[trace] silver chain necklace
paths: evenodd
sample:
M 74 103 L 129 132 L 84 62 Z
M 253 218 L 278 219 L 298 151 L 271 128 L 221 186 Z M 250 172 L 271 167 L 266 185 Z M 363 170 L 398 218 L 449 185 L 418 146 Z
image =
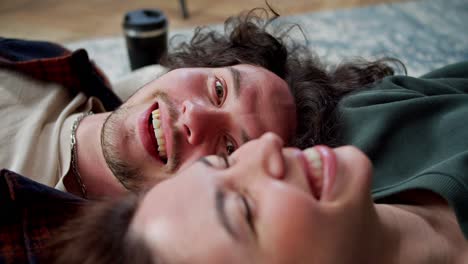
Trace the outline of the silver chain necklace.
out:
M 86 186 L 83 182 L 80 174 L 78 169 L 77 152 L 77 146 L 76 131 L 81 121 L 86 117 L 95 114 L 91 111 L 90 111 L 86 113 L 83 113 L 77 117 L 72 126 L 71 137 L 71 161 L 72 171 L 78 184 L 79 184 L 83 198 L 87 198 L 87 190 Z

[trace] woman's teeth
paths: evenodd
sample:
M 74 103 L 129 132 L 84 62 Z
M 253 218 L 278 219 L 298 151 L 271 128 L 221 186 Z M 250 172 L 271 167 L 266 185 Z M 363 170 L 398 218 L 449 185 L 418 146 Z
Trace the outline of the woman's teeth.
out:
M 154 130 L 154 132 L 158 146 L 158 153 L 161 158 L 167 158 L 166 155 L 166 149 L 164 136 L 163 131 L 161 127 L 160 114 L 159 109 L 157 109 L 152 112 L 152 122 Z
M 305 156 L 307 159 L 309 166 L 312 170 L 314 178 L 320 182 L 322 177 L 323 171 L 322 161 L 319 152 L 314 148 L 309 148 L 305 150 L 302 152 L 306 155 Z

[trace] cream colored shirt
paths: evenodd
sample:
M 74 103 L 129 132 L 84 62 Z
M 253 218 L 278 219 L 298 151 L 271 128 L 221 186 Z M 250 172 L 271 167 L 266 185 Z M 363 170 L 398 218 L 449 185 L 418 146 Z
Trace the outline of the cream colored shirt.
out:
M 57 84 L 41 82 L 18 73 L 0 69 L 0 115 L 2 127 L 0 131 L 0 169 L 6 168 L 44 184 L 61 190 L 66 191 L 62 181 L 64 177 L 70 169 L 71 153 L 70 145 L 71 141 L 71 130 L 73 123 L 80 114 L 91 110 L 96 113 L 104 112 L 104 108 L 101 102 L 95 97 L 88 98 L 82 93 L 74 95 L 68 90 Z M 113 83 L 114 90 L 119 97 L 125 100 L 145 84 L 165 73 L 166 69 L 158 65 L 151 65 L 136 70 Z
M 0 70 L 0 114 L 2 127 L 0 131 L 0 168 L 5 168 L 49 186 L 64 190 L 62 179 L 67 173 L 70 167 L 71 151 L 70 146 L 72 125 L 80 113 L 89 111 L 98 112 L 103 112 L 104 108 L 99 100 L 92 97 L 88 99 L 83 93 L 73 94 L 68 90 L 57 84 L 38 81 L 21 74 L 6 70 Z

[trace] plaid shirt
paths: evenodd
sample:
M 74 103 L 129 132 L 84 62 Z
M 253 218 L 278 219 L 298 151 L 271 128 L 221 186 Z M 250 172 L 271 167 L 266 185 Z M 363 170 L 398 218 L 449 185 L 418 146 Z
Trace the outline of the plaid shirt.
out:
M 57 190 L 29 179 L 7 170 L 0 170 L 0 206 L 2 213 L 0 220 L 0 263 L 46 263 L 45 259 L 41 259 L 41 252 L 46 252 L 48 243 L 54 232 L 63 225 L 65 221 L 75 216 L 79 210 L 88 201 L 74 195 Z
M 42 263 L 40 252 L 46 252 L 47 241 L 53 236 L 51 234 L 67 220 L 73 217 L 77 211 L 86 201 L 71 194 L 62 192 L 38 183 L 7 170 L 1 170 L 0 175 L 0 206 L 2 214 L 0 218 L 0 263 Z M 57 83 L 74 92 L 82 92 L 89 96 L 94 96 L 100 99 L 106 109 L 110 111 L 121 105 L 121 100 L 111 89 L 109 83 L 104 75 L 89 59 L 85 50 L 79 50 L 72 52 L 59 45 L 50 42 L 30 41 L 0 38 L 0 67 L 19 72 L 41 81 Z
M 107 79 L 104 75 L 89 59 L 86 51 L 82 49 L 72 52 L 61 46 L 50 42 L 36 41 L 30 41 L 15 39 L 0 38 L 0 68 L 4 68 L 20 72 L 31 77 L 42 81 L 58 83 L 75 92 L 83 92 L 89 96 L 94 96 L 100 99 L 106 109 L 110 111 L 116 109 L 122 102 L 118 96 L 113 92 Z

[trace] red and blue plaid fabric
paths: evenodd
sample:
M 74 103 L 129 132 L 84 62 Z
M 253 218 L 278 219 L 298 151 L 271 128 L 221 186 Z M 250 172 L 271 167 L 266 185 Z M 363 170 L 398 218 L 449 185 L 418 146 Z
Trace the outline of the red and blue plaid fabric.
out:
M 47 248 L 49 241 L 53 235 L 67 220 L 71 219 L 78 214 L 81 207 L 88 201 L 74 195 L 57 190 L 29 179 L 7 170 L 0 170 L 0 207 L 2 211 L 2 215 L 0 218 L 0 263 L 46 263 L 47 261 L 42 258 L 47 252 Z
M 115 109 L 123 103 L 120 99 L 112 90 L 109 82 L 100 69 L 90 61 L 86 51 L 82 49 L 72 52 L 57 44 L 50 42 L 0 38 L 0 68 L 4 68 L 19 72 L 41 81 L 58 83 L 75 92 L 83 92 L 89 96 L 94 96 L 100 99 L 106 109 L 110 111 Z
M 47 251 L 47 245 L 54 232 L 75 215 L 86 201 L 69 193 L 65 193 L 33 181 L 7 170 L 1 170 L 0 175 L 0 209 L 2 213 L 0 217 L 0 263 L 47 263 L 47 261 L 41 258 Z M 109 83 L 104 75 L 89 59 L 85 50 L 79 50 L 72 52 L 59 45 L 47 42 L 0 38 L 0 68 L 19 72 L 41 81 L 58 83 L 72 92 L 83 92 L 87 95 L 99 98 L 107 110 L 113 110 L 122 104 L 121 100 L 111 89 Z

